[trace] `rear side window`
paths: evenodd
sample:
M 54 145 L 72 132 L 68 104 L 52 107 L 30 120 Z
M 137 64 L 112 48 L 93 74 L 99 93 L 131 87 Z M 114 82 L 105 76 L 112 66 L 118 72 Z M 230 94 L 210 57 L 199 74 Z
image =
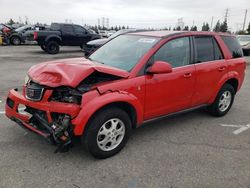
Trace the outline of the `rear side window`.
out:
M 86 31 L 83 27 L 76 25 L 74 25 L 74 30 L 76 34 L 85 34 L 86 32 Z
M 74 31 L 72 25 L 63 25 L 63 32 L 68 33 L 74 33 Z
M 196 53 L 196 62 L 198 63 L 217 60 L 223 59 L 223 56 L 221 51 L 218 45 L 218 44 L 215 39 L 211 36 L 198 36 L 193 39 L 195 39 Z
M 231 36 L 221 36 L 222 39 L 227 46 L 230 51 L 232 54 L 233 58 L 238 58 L 243 57 L 243 52 L 241 47 L 238 41 L 235 37 Z

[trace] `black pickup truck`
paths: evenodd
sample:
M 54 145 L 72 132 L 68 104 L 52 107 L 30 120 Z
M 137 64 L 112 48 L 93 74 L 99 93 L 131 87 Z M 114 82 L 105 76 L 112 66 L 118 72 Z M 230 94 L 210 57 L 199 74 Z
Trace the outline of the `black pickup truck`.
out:
M 50 30 L 34 32 L 34 39 L 38 44 L 41 48 L 41 49 L 50 54 L 56 54 L 59 52 L 60 46 L 79 46 L 82 48 L 83 45 L 92 40 L 99 39 L 101 38 L 101 36 L 86 28 L 79 25 L 72 24 L 68 24 L 52 23 L 50 29 Z

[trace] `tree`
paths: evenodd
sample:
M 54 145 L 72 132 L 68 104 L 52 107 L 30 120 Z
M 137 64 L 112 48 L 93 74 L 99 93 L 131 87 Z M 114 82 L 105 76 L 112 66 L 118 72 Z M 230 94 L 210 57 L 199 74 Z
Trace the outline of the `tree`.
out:
M 213 30 L 213 31 L 218 32 L 220 32 L 221 26 L 220 21 L 218 20 Z
M 185 26 L 183 29 L 183 31 L 189 31 L 189 26 Z
M 227 19 L 223 20 L 225 21 L 220 25 L 220 31 L 223 32 L 227 32 L 228 30 Z
M 191 31 L 197 31 L 197 26 L 192 26 L 190 30 Z
M 125 29 L 125 26 L 122 26 L 122 29 Z
M 7 23 L 8 25 L 12 25 L 16 23 L 15 22 L 11 17 L 10 19 Z
M 248 34 L 250 34 L 250 22 L 247 29 Z
M 176 29 L 177 31 L 181 31 L 181 27 L 179 25 Z
M 210 29 L 209 24 L 204 22 L 202 27 L 202 31 L 209 31 Z

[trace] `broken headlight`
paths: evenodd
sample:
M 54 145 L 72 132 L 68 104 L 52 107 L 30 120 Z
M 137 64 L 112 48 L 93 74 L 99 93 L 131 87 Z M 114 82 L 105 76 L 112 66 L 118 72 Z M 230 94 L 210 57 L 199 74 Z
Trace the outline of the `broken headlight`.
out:
M 24 83 L 25 81 L 25 85 L 27 85 L 30 80 L 30 78 L 27 74 L 25 77 Z
M 51 101 L 55 101 L 67 103 L 72 103 L 79 104 L 81 103 L 82 95 L 81 93 L 69 87 L 57 87 L 59 88 L 55 88 L 52 95 L 50 99 Z

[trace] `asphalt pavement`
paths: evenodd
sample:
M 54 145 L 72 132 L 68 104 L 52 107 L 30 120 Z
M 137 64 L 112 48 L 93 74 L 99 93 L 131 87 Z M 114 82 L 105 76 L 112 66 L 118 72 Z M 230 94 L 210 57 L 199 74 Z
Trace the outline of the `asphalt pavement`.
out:
M 199 188 L 208 187 L 233 188 L 237 187 L 250 188 L 250 79 L 250 65 L 246 71 L 246 77 L 243 87 L 236 97 L 233 107 L 225 117 L 215 118 L 208 115 L 204 109 L 194 111 L 148 123 L 135 130 L 125 148 L 116 156 L 103 160 L 96 160 L 85 152 L 77 139 L 74 147 L 68 153 L 54 153 L 56 148 L 35 134 L 27 132 L 5 117 L 3 113 L 4 103 L 8 90 L 12 88 L 21 88 L 26 73 L 29 67 L 41 62 L 60 58 L 81 57 L 82 53 L 79 48 L 71 47 L 66 47 L 57 55 L 47 55 L 36 46 L 0 47 L 0 156 L 0 187 L 7 188 L 42 188 L 46 187 L 57 188 L 65 187 L 70 188 L 98 188 L 106 187 L 110 188 L 165 187 L 177 188 L 182 187 Z

